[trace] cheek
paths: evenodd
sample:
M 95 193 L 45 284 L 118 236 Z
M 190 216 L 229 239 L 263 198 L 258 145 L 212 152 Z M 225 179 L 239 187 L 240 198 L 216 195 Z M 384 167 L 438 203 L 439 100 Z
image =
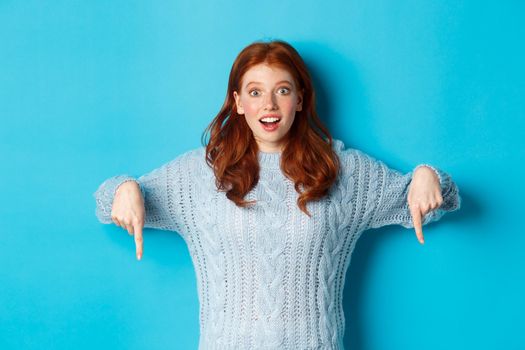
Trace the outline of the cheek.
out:
M 255 101 L 248 101 L 242 106 L 244 106 L 245 114 L 249 117 L 253 116 L 254 115 L 256 116 L 259 110 L 259 106 L 257 102 Z
M 246 122 L 252 131 L 255 131 L 257 127 L 259 122 L 258 119 L 258 115 L 259 111 L 256 104 L 252 101 L 247 101 L 243 103 L 244 111 L 244 117 L 246 121 Z
M 287 99 L 282 101 L 281 106 L 282 109 L 287 111 L 288 112 L 295 112 L 297 101 L 294 99 Z

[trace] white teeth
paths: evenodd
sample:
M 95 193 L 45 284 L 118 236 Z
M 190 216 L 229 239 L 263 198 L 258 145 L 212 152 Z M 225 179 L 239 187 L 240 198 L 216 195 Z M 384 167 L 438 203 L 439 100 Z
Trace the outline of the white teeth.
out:
M 281 120 L 279 119 L 281 118 L 269 117 L 265 117 L 267 118 L 262 118 L 261 121 L 264 122 L 273 122 Z

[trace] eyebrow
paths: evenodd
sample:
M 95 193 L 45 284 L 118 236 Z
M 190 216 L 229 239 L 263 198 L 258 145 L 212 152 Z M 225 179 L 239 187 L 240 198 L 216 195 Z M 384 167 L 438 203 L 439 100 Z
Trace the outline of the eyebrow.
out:
M 277 81 L 276 85 L 279 84 L 283 83 L 287 83 L 293 86 L 293 85 L 290 81 L 286 80 L 282 80 L 278 82 Z M 247 84 L 246 83 L 246 87 L 247 87 L 252 84 L 263 84 L 260 82 L 256 81 L 252 81 Z

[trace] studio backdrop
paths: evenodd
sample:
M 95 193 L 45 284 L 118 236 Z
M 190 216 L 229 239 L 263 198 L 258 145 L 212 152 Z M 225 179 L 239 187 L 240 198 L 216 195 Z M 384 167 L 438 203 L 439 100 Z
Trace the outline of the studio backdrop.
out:
M 1 1 L 0 6 L 0 333 L 0 349 L 197 349 L 199 338 L 199 308 L 194 267 L 184 241 L 177 232 L 145 229 L 143 260 L 136 261 L 134 240 L 120 226 L 102 224 L 96 219 L 93 193 L 106 178 L 122 174 L 141 176 L 185 152 L 201 146 L 201 134 L 223 104 L 231 64 L 241 49 L 255 40 L 282 39 L 292 44 L 305 60 L 315 81 L 319 115 L 336 139 L 365 152 L 404 174 L 420 163 L 429 163 L 452 175 L 462 198 L 462 208 L 423 228 L 425 245 L 418 243 L 414 230 L 394 225 L 363 232 L 351 258 L 344 290 L 345 348 L 353 350 L 524 349 L 525 270 L 523 218 L 525 137 L 525 62 L 523 12 L 523 1 L 384 1 L 126 1 Z

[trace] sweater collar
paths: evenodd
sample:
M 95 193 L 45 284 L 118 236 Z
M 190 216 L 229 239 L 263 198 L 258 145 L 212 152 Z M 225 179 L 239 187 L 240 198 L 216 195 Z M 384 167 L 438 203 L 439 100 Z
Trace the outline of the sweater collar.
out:
M 265 169 L 278 169 L 280 168 L 280 164 L 281 152 L 266 152 L 258 151 L 258 159 L 260 167 L 260 168 Z

